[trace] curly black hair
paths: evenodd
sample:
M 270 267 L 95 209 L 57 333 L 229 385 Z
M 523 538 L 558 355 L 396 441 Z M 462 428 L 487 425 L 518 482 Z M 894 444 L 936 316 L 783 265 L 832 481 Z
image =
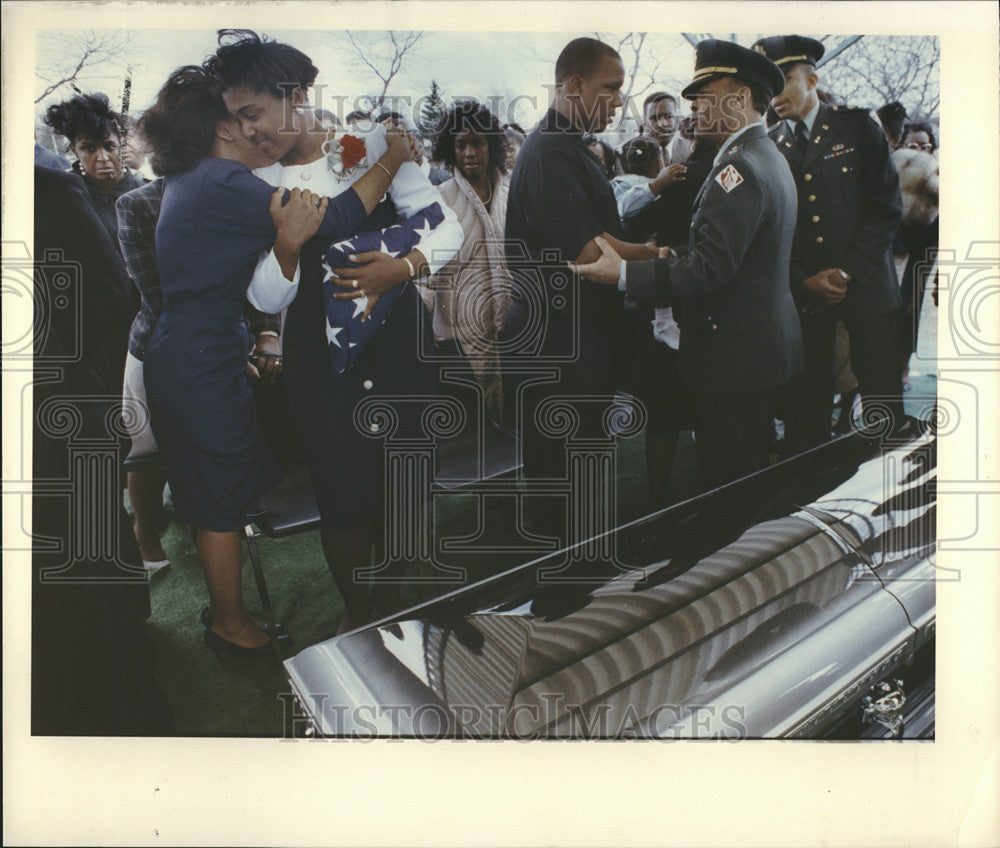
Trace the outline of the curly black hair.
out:
M 453 170 L 456 166 L 455 149 L 455 139 L 459 132 L 467 129 L 486 137 L 488 148 L 488 168 L 490 173 L 506 173 L 507 141 L 502 127 L 495 115 L 484 105 L 475 100 L 458 101 L 444 116 L 439 125 L 436 132 L 432 158 Z
M 68 141 L 67 150 L 71 149 L 76 140 L 81 138 L 94 140 L 100 142 L 112 134 L 120 140 L 127 134 L 128 124 L 124 116 L 111 109 L 108 96 L 100 91 L 90 94 L 78 94 L 69 100 L 47 107 L 43 122 Z
M 222 90 L 245 86 L 256 92 L 266 92 L 281 100 L 290 95 L 293 89 L 298 88 L 304 92 L 314 84 L 318 70 L 307 55 L 293 46 L 263 37 L 250 30 L 236 29 L 223 29 L 218 31 L 219 49 L 203 63 L 203 67 L 218 78 Z
M 188 170 L 210 153 L 214 142 L 217 123 L 230 117 L 222 98 L 218 80 L 201 66 L 184 66 L 174 71 L 158 93 L 156 101 L 143 115 L 138 123 L 138 129 L 151 155 L 151 167 L 159 176 L 180 173 Z

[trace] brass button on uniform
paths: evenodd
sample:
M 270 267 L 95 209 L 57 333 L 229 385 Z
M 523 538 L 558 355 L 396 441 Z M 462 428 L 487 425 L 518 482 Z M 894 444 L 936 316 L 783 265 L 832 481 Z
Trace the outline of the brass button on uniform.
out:
M 816 215 L 812 215 L 812 223 L 816 223 L 820 221 L 820 216 Z
M 814 195 L 810 195 L 807 199 L 811 202 L 815 202 L 816 198 L 816 196 Z
M 847 173 L 849 169 L 847 168 L 849 167 L 845 166 L 841 169 L 843 173 Z
M 371 390 L 373 387 L 373 381 L 369 379 L 364 381 L 362 385 L 365 390 Z
M 816 238 L 816 243 L 818 244 L 822 244 L 823 242 L 823 237 L 821 236 Z
M 811 181 L 812 177 L 812 173 L 806 173 L 804 176 L 804 180 L 807 181 Z

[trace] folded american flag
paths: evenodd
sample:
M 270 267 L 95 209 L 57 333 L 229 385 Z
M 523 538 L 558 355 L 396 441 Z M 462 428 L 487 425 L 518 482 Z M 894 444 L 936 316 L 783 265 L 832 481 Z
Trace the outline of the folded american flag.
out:
M 395 287 L 380 297 L 366 323 L 360 320 L 369 300 L 365 297 L 351 300 L 339 300 L 332 295 L 349 290 L 335 284 L 331 268 L 359 267 L 347 256 L 372 251 L 386 252 L 395 258 L 406 255 L 420 243 L 422 237 L 434 230 L 445 218 L 440 204 L 435 203 L 385 229 L 363 232 L 332 244 L 324 255 L 322 265 L 327 273 L 323 283 L 323 290 L 329 355 L 331 370 L 335 376 L 341 374 L 355 363 L 366 345 L 385 322 L 408 283 Z

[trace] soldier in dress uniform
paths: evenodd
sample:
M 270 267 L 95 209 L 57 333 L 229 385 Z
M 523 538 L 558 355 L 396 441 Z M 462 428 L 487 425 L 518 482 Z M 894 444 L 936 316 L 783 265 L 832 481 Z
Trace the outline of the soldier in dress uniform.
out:
M 901 303 L 891 250 L 902 212 L 898 177 L 884 133 L 866 109 L 822 104 L 818 99 L 816 65 L 824 52 L 823 44 L 813 39 L 794 35 L 762 38 L 753 47 L 781 67 L 786 86 L 770 103 L 780 119 L 768 133 L 789 164 L 798 190 L 798 220 L 790 270 L 790 282 L 801 316 L 806 370 L 792 383 L 786 434 L 794 451 L 829 439 L 834 388 L 834 343 L 837 320 L 843 321 L 850 335 L 851 365 L 858 379 L 867 423 L 889 415 L 886 433 L 904 426 L 897 336 L 893 315 Z
M 695 204 L 687 245 L 654 261 L 625 261 L 601 239 L 602 259 L 577 268 L 585 278 L 616 285 L 637 302 L 672 302 L 680 325 L 679 372 L 693 391 L 697 451 L 704 483 L 710 488 L 763 467 L 768 463 L 771 419 L 769 395 L 801 369 L 802 350 L 799 322 L 787 280 L 796 220 L 796 189 L 790 171 L 765 132 L 761 119 L 771 97 L 785 85 L 780 69 L 763 55 L 729 41 L 709 40 L 697 44 L 694 79 L 681 94 L 692 102 L 697 137 L 720 148 Z

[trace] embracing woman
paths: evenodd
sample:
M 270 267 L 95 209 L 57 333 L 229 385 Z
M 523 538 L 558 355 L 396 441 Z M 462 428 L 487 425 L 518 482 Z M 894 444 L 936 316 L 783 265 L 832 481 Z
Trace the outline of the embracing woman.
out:
M 283 335 L 283 375 L 291 416 L 309 467 L 321 519 L 321 541 L 325 557 L 346 606 L 340 633 L 371 621 L 368 584 L 355 579 L 355 572 L 370 568 L 375 538 L 384 513 L 383 444 L 358 432 L 354 410 L 362 400 L 378 397 L 434 395 L 435 371 L 419 357 L 422 323 L 419 297 L 409 281 L 440 269 L 462 247 L 462 227 L 416 164 L 408 161 L 395 174 L 386 199 L 354 232 L 355 237 L 339 248 L 329 251 L 329 240 L 313 239 L 302 248 L 299 290 L 287 310 Z M 346 136 L 323 123 L 309 104 L 309 92 L 319 72 L 308 56 L 290 45 L 262 39 L 248 31 L 220 31 L 220 49 L 204 65 L 218 77 L 226 105 L 239 124 L 244 138 L 278 164 L 254 172 L 275 186 L 306 189 L 335 197 L 382 168 L 377 160 L 386 146 L 386 128 L 353 126 Z M 390 590 L 377 599 L 384 613 L 399 602 Z
M 139 123 L 140 131 L 152 153 L 153 170 L 164 177 L 162 204 L 156 229 L 156 252 L 164 306 L 147 344 L 144 367 L 145 385 L 153 431 L 166 467 L 177 515 L 197 529 L 196 543 L 209 595 L 211 616 L 206 625 L 206 642 L 219 653 L 266 652 L 270 638 L 243 605 L 240 591 L 241 551 L 239 534 L 259 495 L 279 481 L 278 469 L 257 428 L 246 360 L 250 345 L 242 310 L 247 299 L 268 312 L 278 312 L 296 292 L 295 272 L 301 245 L 315 233 L 330 241 L 355 232 L 386 191 L 394 173 L 411 152 L 402 136 L 394 137 L 376 169 L 332 200 L 320 199 L 309 192 L 277 192 L 250 172 L 271 160 L 243 137 L 220 97 L 216 80 L 199 66 L 175 70 Z M 269 278 L 265 275 L 248 291 L 259 259 L 272 249 L 279 269 Z

